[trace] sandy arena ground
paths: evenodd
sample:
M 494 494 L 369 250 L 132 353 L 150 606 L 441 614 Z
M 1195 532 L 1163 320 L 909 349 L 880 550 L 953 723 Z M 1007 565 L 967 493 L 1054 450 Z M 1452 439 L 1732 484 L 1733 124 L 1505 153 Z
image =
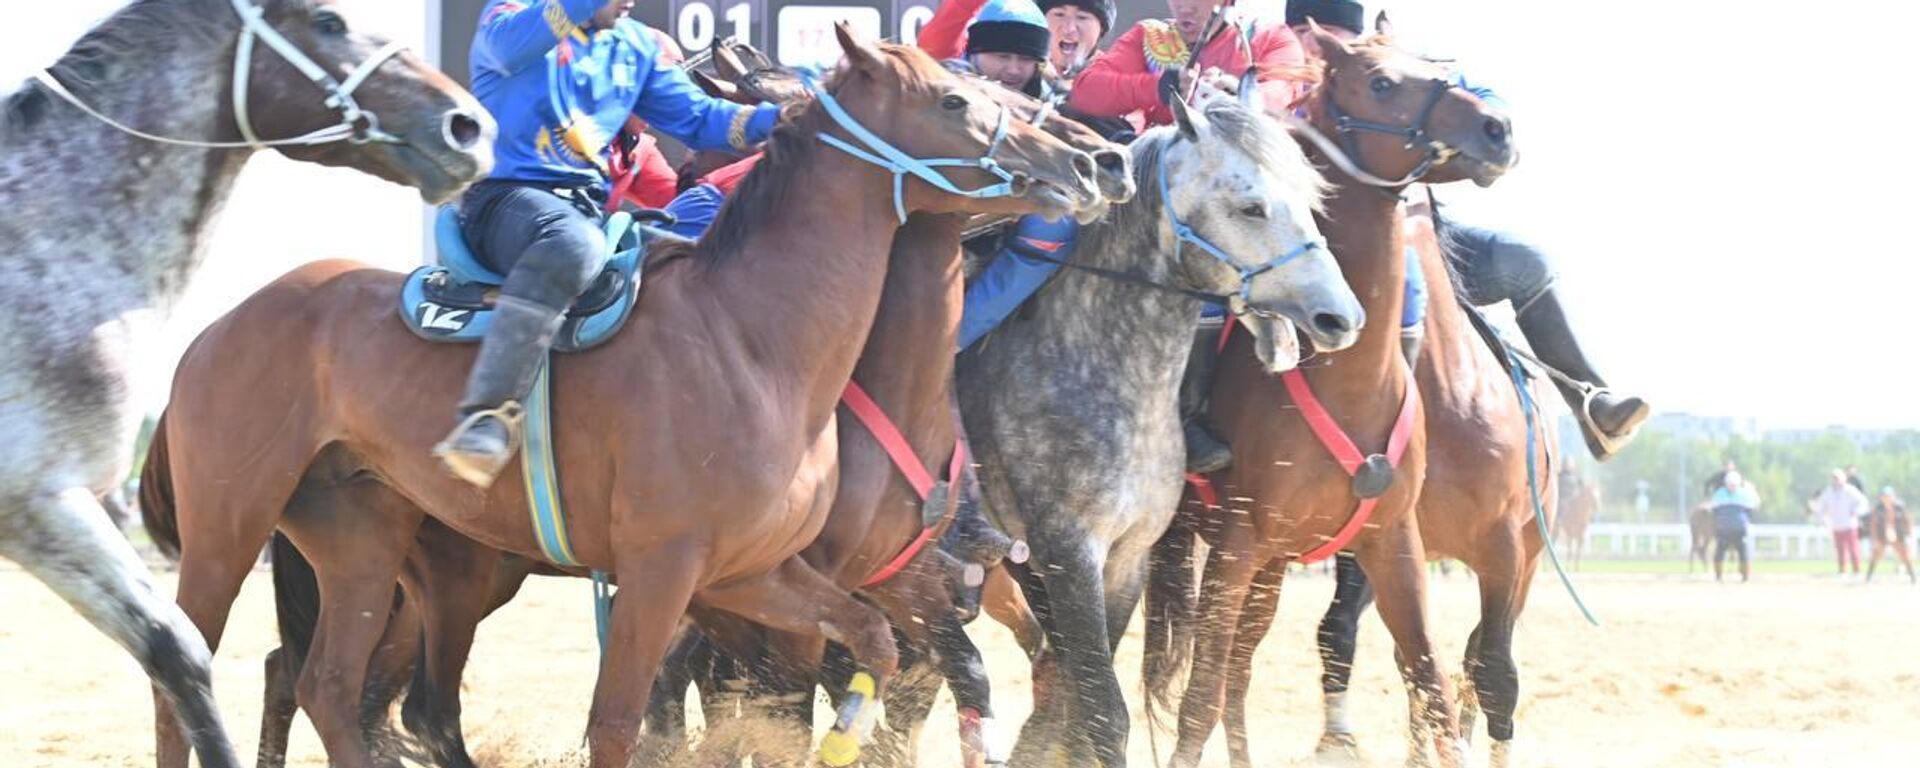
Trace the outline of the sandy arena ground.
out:
M 1519 716 L 1519 764 L 1541 766 L 1920 766 L 1920 590 L 1892 578 L 1868 585 L 1842 583 L 1830 577 L 1774 576 L 1742 587 L 1683 577 L 1584 576 L 1579 583 L 1604 625 L 1590 629 L 1549 574 L 1542 576 L 1518 634 L 1523 698 Z M 151 766 L 152 739 L 149 689 L 137 666 L 37 583 L 10 564 L 0 564 L 0 735 L 0 766 Z M 587 584 L 549 579 L 531 582 L 517 603 L 483 626 L 467 683 L 465 723 L 475 753 L 487 766 L 584 765 L 578 754 L 596 659 Z M 1330 580 L 1316 572 L 1290 578 L 1278 625 L 1259 656 L 1253 732 L 1260 765 L 1309 765 L 1320 721 L 1312 631 L 1331 594 Z M 269 578 L 256 572 L 239 599 L 216 669 L 217 694 L 244 757 L 252 754 L 258 727 L 262 657 L 275 638 Z M 1404 758 L 1405 705 L 1384 627 L 1371 617 L 1363 627 L 1355 690 L 1358 726 L 1372 765 L 1399 765 Z M 973 627 L 987 654 L 1003 719 L 1016 724 L 1025 717 L 1029 693 L 1025 663 L 1006 632 L 984 620 Z M 1456 660 L 1478 609 L 1472 579 L 1459 575 L 1434 578 L 1433 607 L 1446 655 Z M 923 766 L 948 766 L 958 762 L 950 706 L 944 696 L 922 747 Z M 323 766 L 319 743 L 303 719 L 295 732 L 291 765 Z M 1131 636 L 1119 654 L 1123 682 L 1137 690 L 1138 641 Z M 1136 702 L 1131 760 L 1150 766 L 1151 750 Z M 1223 742 L 1216 733 L 1207 765 L 1226 765 Z

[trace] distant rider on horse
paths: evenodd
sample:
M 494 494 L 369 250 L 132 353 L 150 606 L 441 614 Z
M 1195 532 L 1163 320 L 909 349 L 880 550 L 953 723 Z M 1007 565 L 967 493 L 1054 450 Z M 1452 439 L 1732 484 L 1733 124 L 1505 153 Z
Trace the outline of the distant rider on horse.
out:
M 489 486 L 517 449 L 521 409 L 567 310 L 594 278 L 607 249 L 597 216 L 606 196 L 605 156 L 608 143 L 631 115 L 696 149 L 745 148 L 767 139 L 777 119 L 776 106 L 745 107 L 707 97 L 680 68 L 660 62 L 660 47 L 643 26 L 627 17 L 634 0 L 491 0 L 481 15 L 470 55 L 474 93 L 501 125 L 491 176 L 473 187 L 460 202 L 463 234 L 481 261 L 507 276 L 458 409 L 456 427 L 434 451 L 454 474 L 480 487 Z

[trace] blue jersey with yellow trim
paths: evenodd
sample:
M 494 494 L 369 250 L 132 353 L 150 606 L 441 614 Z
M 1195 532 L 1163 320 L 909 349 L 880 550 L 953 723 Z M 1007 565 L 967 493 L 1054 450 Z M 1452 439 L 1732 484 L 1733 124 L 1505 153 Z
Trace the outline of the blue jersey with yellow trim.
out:
M 482 12 L 470 54 L 473 92 L 500 125 L 491 178 L 578 186 L 604 184 L 604 150 L 631 114 L 695 149 L 728 149 L 733 121 L 742 109 L 755 110 L 746 123 L 744 140 L 754 144 L 767 138 L 777 118 L 776 106 L 744 107 L 706 96 L 679 67 L 661 62 L 659 46 L 638 22 L 623 17 L 613 28 L 589 32 L 583 28 L 606 0 L 492 0 Z

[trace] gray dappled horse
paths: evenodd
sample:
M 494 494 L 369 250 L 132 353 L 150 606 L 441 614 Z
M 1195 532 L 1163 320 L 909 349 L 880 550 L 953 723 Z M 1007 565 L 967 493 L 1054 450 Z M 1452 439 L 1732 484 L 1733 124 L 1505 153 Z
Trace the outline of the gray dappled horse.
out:
M 206 766 L 238 766 L 210 692 L 210 648 L 173 602 L 158 594 L 136 552 L 112 525 L 98 498 L 123 478 L 140 417 L 134 399 L 136 376 L 156 374 L 139 363 L 161 313 L 178 300 L 202 258 L 214 220 L 244 162 L 257 149 L 273 146 L 294 159 L 349 167 L 419 189 L 430 202 L 445 199 L 487 171 L 494 125 L 468 93 L 418 58 L 381 38 L 350 29 L 348 16 L 326 0 L 135 0 L 90 31 L 50 68 L 6 96 L 0 110 L 0 361 L 0 554 L 19 563 L 134 656 L 154 681 L 162 713 L 174 706 Z
M 1109 272 L 1065 268 L 1003 325 L 960 358 L 957 371 L 965 421 L 982 471 L 989 506 L 1010 534 L 1027 539 L 1033 551 L 1020 581 L 1045 632 L 1045 647 L 1035 661 L 1035 708 L 1014 752 L 1013 765 L 1124 765 L 1129 717 L 1111 655 L 1140 598 L 1146 557 L 1171 520 L 1181 493 L 1184 446 L 1175 400 L 1202 302 L 1193 292 L 1230 296 L 1233 310 L 1254 334 L 1263 360 L 1276 371 L 1296 363 L 1295 322 L 1322 349 L 1350 345 L 1365 318 L 1312 221 L 1322 182 L 1292 138 L 1275 122 L 1233 98 L 1216 98 L 1199 110 L 1176 104 L 1177 125 L 1150 130 L 1132 145 L 1139 196 L 1080 232 L 1075 263 Z

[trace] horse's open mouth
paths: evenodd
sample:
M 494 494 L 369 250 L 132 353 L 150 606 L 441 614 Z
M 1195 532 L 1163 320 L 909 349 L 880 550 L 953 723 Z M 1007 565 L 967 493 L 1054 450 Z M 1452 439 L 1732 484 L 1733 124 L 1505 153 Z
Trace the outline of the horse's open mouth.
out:
M 1288 318 L 1242 315 L 1242 321 L 1249 329 L 1253 336 L 1256 356 L 1269 373 L 1282 373 L 1297 367 L 1301 358 L 1301 346 L 1300 335 L 1295 325 Z

